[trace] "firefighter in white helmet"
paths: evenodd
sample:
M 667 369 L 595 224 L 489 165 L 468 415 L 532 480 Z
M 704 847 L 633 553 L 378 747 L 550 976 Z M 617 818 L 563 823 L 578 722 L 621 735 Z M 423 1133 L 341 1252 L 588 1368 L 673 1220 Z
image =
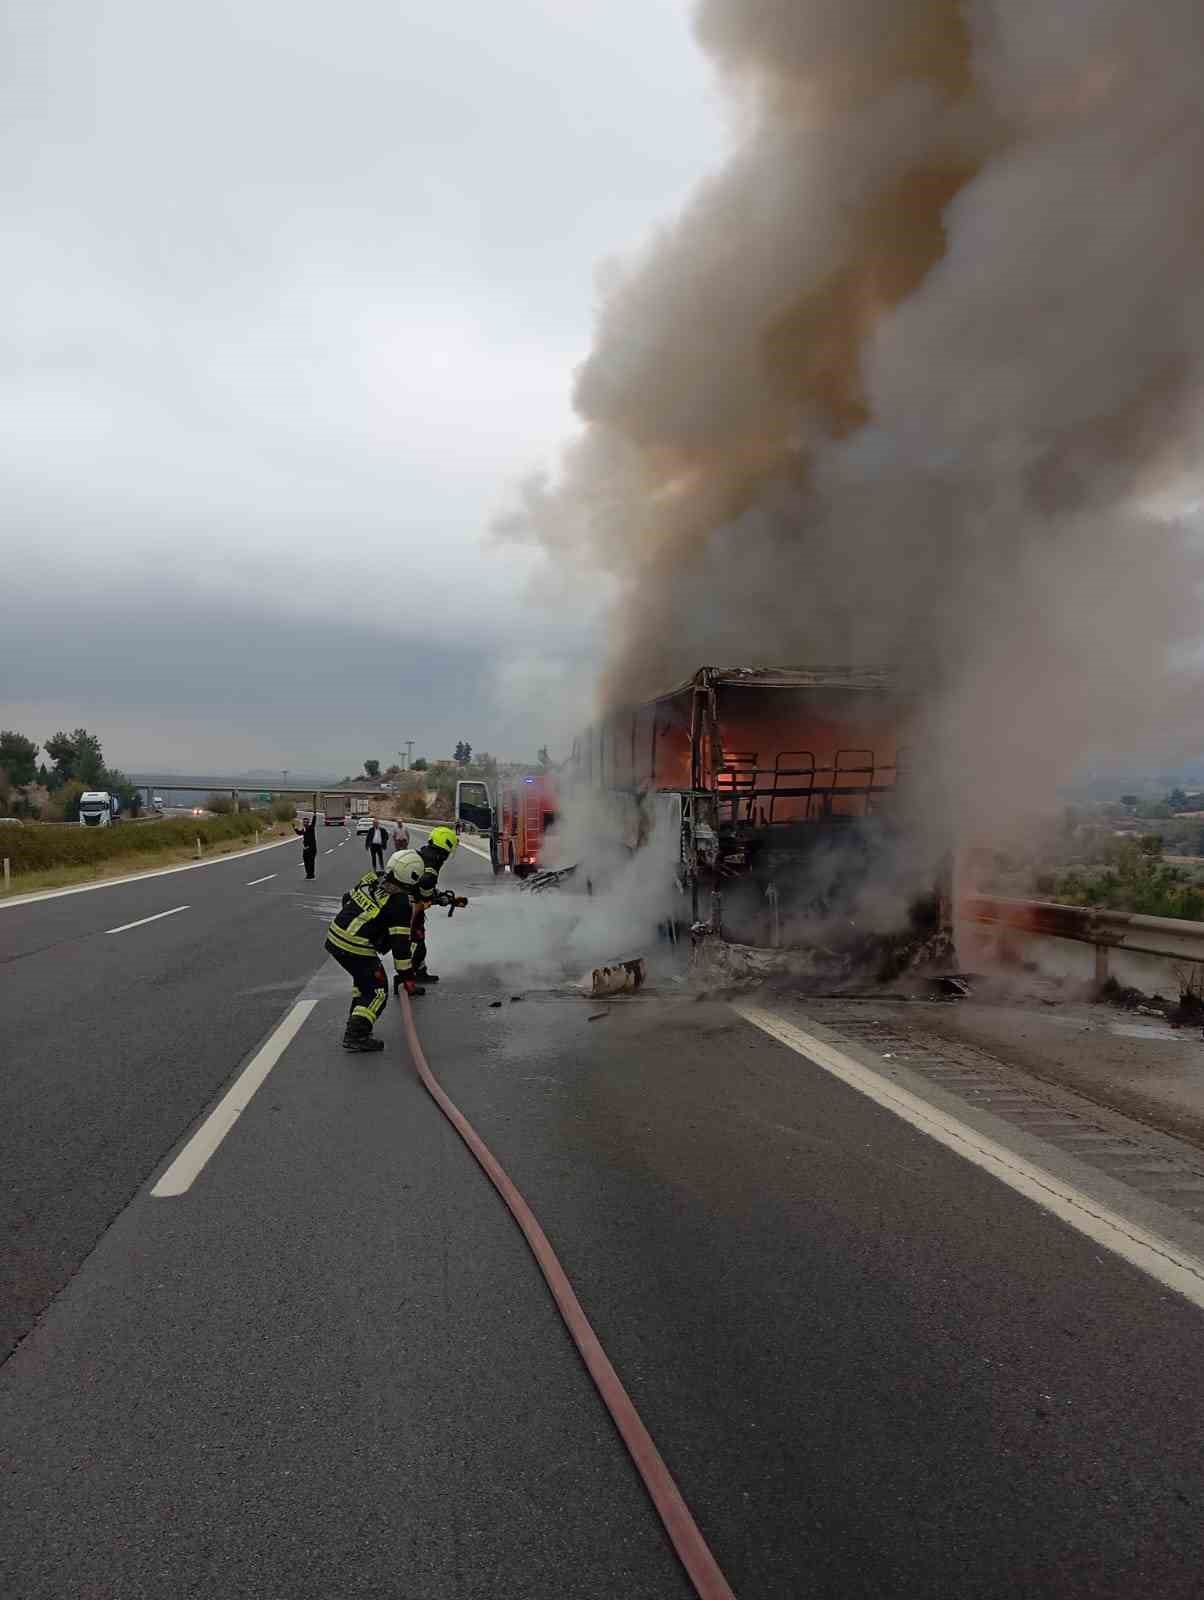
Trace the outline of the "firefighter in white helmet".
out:
M 388 987 L 381 956 L 390 949 L 408 993 L 421 993 L 409 975 L 412 968 L 411 926 L 416 899 L 425 888 L 434 893 L 435 876 L 416 851 L 401 851 L 391 857 L 382 874 L 365 873 L 343 898 L 343 905 L 328 927 L 325 948 L 353 978 L 353 998 L 342 1045 L 350 1051 L 367 1053 L 383 1049 L 383 1042 L 371 1030 L 386 1006 Z

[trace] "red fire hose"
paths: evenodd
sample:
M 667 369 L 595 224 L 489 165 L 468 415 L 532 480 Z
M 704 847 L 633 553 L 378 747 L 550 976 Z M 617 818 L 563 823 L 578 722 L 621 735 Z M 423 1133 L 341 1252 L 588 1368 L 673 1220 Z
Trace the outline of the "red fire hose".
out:
M 409 1000 L 403 989 L 400 998 L 402 1018 L 413 1060 L 421 1081 L 498 1191 L 525 1237 L 589 1373 L 616 1426 L 700 1600 L 735 1600 L 734 1594 L 709 1549 L 674 1480 L 599 1341 L 555 1253 L 530 1207 L 473 1127 L 446 1094 L 431 1071 L 418 1037 Z

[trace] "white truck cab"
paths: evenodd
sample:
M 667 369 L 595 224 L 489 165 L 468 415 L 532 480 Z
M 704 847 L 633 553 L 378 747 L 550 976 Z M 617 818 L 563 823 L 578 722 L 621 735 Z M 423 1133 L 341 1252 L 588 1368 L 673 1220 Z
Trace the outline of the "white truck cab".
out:
M 116 797 L 107 791 L 86 791 L 80 796 L 79 807 L 79 822 L 81 826 L 91 827 L 108 826 L 117 820 L 119 806 Z

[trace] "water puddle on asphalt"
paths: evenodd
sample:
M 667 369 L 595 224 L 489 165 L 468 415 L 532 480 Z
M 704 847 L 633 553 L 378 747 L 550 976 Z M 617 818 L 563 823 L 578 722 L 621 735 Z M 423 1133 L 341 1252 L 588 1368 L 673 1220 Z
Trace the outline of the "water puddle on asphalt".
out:
M 1145 1025 L 1134 1023 L 1122 1023 L 1116 1022 L 1107 1024 L 1108 1032 L 1117 1036 L 1142 1040 L 1151 1040 L 1175 1042 L 1181 1042 L 1192 1036 L 1183 1029 L 1175 1030 L 1166 1025 Z

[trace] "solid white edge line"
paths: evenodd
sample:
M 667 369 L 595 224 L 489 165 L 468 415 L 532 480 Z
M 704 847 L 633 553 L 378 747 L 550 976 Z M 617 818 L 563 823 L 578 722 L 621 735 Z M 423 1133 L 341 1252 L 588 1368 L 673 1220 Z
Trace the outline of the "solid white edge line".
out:
M 1185 1250 L 1129 1221 L 1070 1185 L 872 1071 L 827 1042 L 809 1034 L 780 1017 L 745 1002 L 733 1002 L 733 1009 L 745 1020 L 967 1160 L 975 1164 L 1089 1238 L 1118 1255 L 1204 1310 L 1204 1263 Z
M 142 926 L 146 924 L 178 913 L 190 908 L 186 905 L 182 905 L 129 923 L 105 930 L 109 934 L 118 933 Z
M 251 855 L 296 842 L 295 838 L 286 837 L 266 845 L 261 845 L 200 861 L 189 862 L 173 867 L 152 870 L 91 883 L 58 889 L 34 892 L 24 896 L 0 897 L 0 910 L 31 904 L 60 897 L 146 881 L 161 876 L 243 860 Z
M 460 836 L 460 847 L 484 860 L 491 860 L 488 851 L 468 842 L 465 836 Z M 416 827 L 423 831 L 430 832 L 432 827 L 440 824 L 406 823 L 406 828 Z
M 248 881 L 246 886 L 254 886 L 264 882 L 273 880 L 278 874 L 273 873 L 257 879 Z
M 274 1032 L 247 1065 L 223 1098 L 150 1191 L 153 1197 L 176 1197 L 187 1191 L 224 1139 L 317 1004 L 316 999 L 298 1001 Z

